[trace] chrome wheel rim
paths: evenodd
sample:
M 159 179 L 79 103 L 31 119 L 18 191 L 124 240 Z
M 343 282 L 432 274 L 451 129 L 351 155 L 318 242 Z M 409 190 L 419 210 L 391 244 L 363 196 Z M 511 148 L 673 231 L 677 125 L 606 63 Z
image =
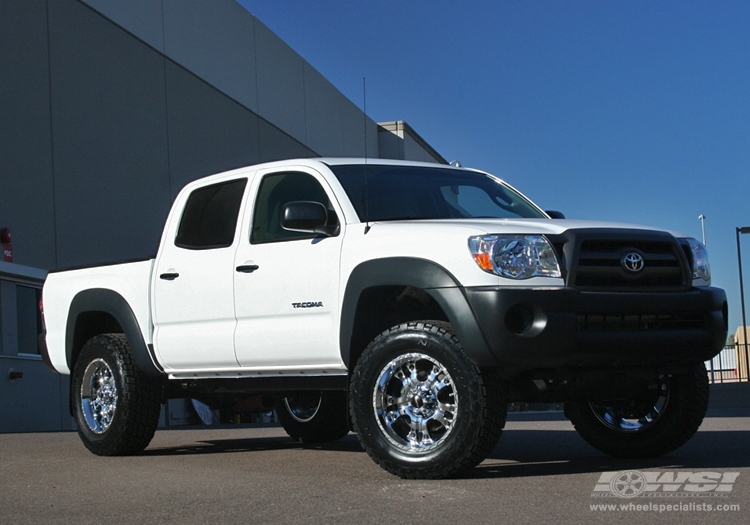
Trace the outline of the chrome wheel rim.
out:
M 377 379 L 373 395 L 373 406 L 379 427 L 388 440 L 399 449 L 408 454 L 420 454 L 428 452 L 444 444 L 453 429 L 458 412 L 458 397 L 452 378 L 445 367 L 432 357 L 419 353 L 410 353 L 398 357 L 387 364 L 381 371 Z
M 301 423 L 306 423 L 313 419 L 318 412 L 322 401 L 322 394 L 318 393 L 304 393 L 293 396 L 285 397 L 284 402 L 287 409 L 292 418 Z
M 81 388 L 81 407 L 85 422 L 91 431 L 98 434 L 105 433 L 110 426 L 115 415 L 118 395 L 116 383 L 111 368 L 103 359 L 97 359 L 89 363 L 84 373 Z
M 638 432 L 650 428 L 662 417 L 669 401 L 669 391 L 667 377 L 661 376 L 658 381 L 650 386 L 647 392 L 624 401 L 616 405 L 605 405 L 590 403 L 590 407 L 599 421 L 609 428 L 619 432 Z

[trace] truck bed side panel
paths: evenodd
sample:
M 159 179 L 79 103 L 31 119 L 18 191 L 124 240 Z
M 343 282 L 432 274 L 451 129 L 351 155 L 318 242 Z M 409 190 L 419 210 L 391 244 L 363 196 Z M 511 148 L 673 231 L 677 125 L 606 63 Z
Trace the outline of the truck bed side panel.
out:
M 43 298 L 46 328 L 46 340 L 50 361 L 55 370 L 63 374 L 71 374 L 66 359 L 66 331 L 71 303 L 74 297 L 81 291 L 98 288 L 108 289 L 122 296 L 130 306 L 135 316 L 145 343 L 150 345 L 152 332 L 151 313 L 149 298 L 150 282 L 154 260 L 50 273 L 43 288 Z

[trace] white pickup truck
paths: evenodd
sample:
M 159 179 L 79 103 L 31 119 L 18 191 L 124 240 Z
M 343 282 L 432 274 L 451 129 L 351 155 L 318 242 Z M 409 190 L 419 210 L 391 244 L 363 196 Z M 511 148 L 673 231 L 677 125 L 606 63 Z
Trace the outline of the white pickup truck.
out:
M 728 330 L 725 292 L 712 286 L 705 247 L 692 238 L 641 226 L 565 220 L 559 212 L 545 212 L 498 177 L 479 171 L 443 165 L 376 160 L 304 159 L 250 166 L 195 181 L 181 190 L 169 215 L 155 259 L 50 273 L 43 289 L 44 334 L 40 338 L 41 353 L 52 370 L 71 375 L 71 408 L 83 443 L 96 455 L 139 454 L 151 441 L 165 399 L 192 397 L 214 406 L 251 395 L 271 396 L 287 434 L 306 442 L 335 441 L 354 429 L 367 453 L 383 468 L 406 479 L 457 476 L 484 460 L 499 440 L 509 402 L 565 402 L 565 413 L 582 437 L 597 449 L 619 457 L 659 456 L 680 447 L 698 430 L 708 406 L 708 383 L 703 363 L 721 350 Z

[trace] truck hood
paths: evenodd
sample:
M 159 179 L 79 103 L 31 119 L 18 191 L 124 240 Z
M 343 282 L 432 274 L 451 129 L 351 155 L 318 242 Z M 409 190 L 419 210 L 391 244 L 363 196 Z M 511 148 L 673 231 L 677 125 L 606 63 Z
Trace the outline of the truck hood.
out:
M 442 219 L 438 220 L 420 220 L 386 221 L 372 224 L 380 228 L 402 227 L 408 224 L 410 228 L 422 228 L 430 230 L 434 228 L 438 228 L 444 230 L 448 227 L 459 229 L 470 230 L 478 234 L 545 234 L 556 235 L 572 229 L 630 229 L 654 231 L 666 231 L 661 229 L 640 225 L 622 223 L 582 220 L 552 219 Z M 668 232 L 677 237 L 686 237 L 676 232 Z

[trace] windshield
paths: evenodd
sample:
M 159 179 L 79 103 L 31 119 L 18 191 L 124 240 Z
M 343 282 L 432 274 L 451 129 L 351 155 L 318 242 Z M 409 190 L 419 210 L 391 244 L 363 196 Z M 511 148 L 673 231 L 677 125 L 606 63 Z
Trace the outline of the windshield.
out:
M 342 185 L 353 205 L 361 221 L 378 221 L 420 219 L 485 218 L 546 218 L 543 212 L 513 189 L 496 178 L 481 173 L 442 168 L 376 165 L 335 165 L 330 167 Z

